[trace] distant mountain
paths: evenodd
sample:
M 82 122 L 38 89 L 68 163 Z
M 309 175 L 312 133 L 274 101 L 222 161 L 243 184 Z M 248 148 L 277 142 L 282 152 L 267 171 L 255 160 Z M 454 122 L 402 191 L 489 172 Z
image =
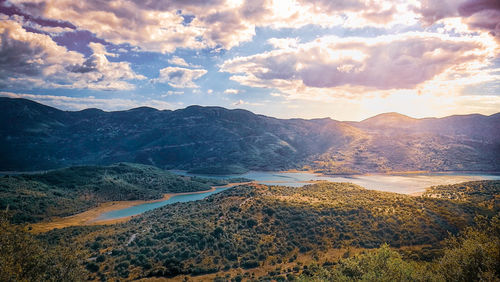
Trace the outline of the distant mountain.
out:
M 389 113 L 380 114 L 370 118 L 364 120 L 359 123 L 353 123 L 359 127 L 378 129 L 385 128 L 406 128 L 411 126 L 415 124 L 418 120 L 398 113 L 393 112 Z
M 9 171 L 38 170 L 84 164 L 108 164 L 125 161 L 154 165 L 163 168 L 192 169 L 217 172 L 240 171 L 246 169 L 278 170 L 307 167 L 328 173 L 349 173 L 416 170 L 500 170 L 500 114 L 490 116 L 476 115 L 452 116 L 444 118 L 415 119 L 395 113 L 382 114 L 360 122 L 340 122 L 328 118 L 308 120 L 300 119 L 278 119 L 256 114 L 243 110 L 230 110 L 219 107 L 190 106 L 184 109 L 173 111 L 143 107 L 125 111 L 107 112 L 96 109 L 89 109 L 75 112 L 63 111 L 23 99 L 0 98 L 0 170 Z

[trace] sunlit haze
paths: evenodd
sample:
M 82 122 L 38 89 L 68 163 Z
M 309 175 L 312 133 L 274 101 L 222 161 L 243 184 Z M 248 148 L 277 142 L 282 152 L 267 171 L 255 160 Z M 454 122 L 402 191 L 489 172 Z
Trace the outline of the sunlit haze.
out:
M 111 111 L 146 106 L 162 109 L 178 109 L 193 105 L 217 106 L 246 109 L 256 113 L 283 118 L 314 118 L 329 117 L 339 120 L 360 120 L 385 112 L 397 112 L 414 117 L 441 117 L 456 114 L 479 113 L 489 115 L 500 111 L 500 5 L 497 0 L 397 1 L 340 0 L 336 1 L 285 0 L 101 1 L 34 1 L 0 0 L 0 96 L 26 98 L 65 110 L 96 108 Z

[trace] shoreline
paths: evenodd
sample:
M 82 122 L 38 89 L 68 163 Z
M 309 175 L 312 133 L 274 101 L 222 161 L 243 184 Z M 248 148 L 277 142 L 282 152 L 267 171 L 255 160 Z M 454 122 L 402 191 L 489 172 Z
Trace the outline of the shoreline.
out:
M 464 170 L 434 171 L 423 170 L 409 171 L 398 171 L 376 172 L 352 173 L 340 173 L 336 174 L 330 173 L 325 173 L 312 170 L 308 170 L 288 169 L 290 170 L 277 171 L 275 172 L 282 173 L 307 173 L 314 174 L 319 176 L 336 177 L 354 177 L 359 176 L 382 175 L 386 175 L 395 176 L 402 175 L 400 176 L 411 175 L 426 175 L 433 174 L 431 175 L 456 174 L 469 174 L 474 175 L 479 174 L 483 174 L 500 175 L 500 171 L 492 171 L 470 170 Z
M 308 173 L 326 176 L 349 176 L 372 175 L 397 175 L 420 174 L 451 174 L 455 173 L 462 174 L 500 174 L 500 171 L 488 170 L 448 170 L 432 171 L 426 170 L 404 171 L 388 171 L 384 172 L 378 171 L 369 172 L 349 173 L 326 173 L 320 172 L 310 169 L 303 170 L 299 169 L 277 170 L 248 170 L 247 172 L 243 173 L 218 174 L 218 173 L 209 174 L 197 173 L 190 173 L 186 170 L 176 169 L 169 169 L 165 170 L 179 175 L 178 172 L 182 172 L 195 175 L 220 176 L 235 176 L 242 175 L 249 172 L 264 172 L 287 173 Z M 57 168 L 44 170 L 22 171 L 0 171 L 0 175 L 22 175 L 41 174 L 66 168 L 69 167 L 63 167 Z
M 97 207 L 92 208 L 86 211 L 65 217 L 56 217 L 49 220 L 27 225 L 31 228 L 30 232 L 37 234 L 38 233 L 44 233 L 57 228 L 62 228 L 74 226 L 108 225 L 125 222 L 141 214 L 115 219 L 96 220 L 102 215 L 107 212 L 124 209 L 143 204 L 159 202 L 167 200 L 175 196 L 197 194 L 212 192 L 220 188 L 234 187 L 235 186 L 248 184 L 253 182 L 246 182 L 242 183 L 231 183 L 220 186 L 211 186 L 210 190 L 205 190 L 192 192 L 170 193 L 164 194 L 162 198 L 154 200 L 144 200 L 122 201 L 114 201 L 99 203 Z

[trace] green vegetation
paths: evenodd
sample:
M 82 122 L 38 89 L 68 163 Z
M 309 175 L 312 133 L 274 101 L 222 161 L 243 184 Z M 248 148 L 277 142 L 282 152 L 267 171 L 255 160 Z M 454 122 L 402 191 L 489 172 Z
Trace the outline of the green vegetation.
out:
M 5 176 L 0 183 L 18 183 L 15 189 L 0 200 L 24 199 L 49 208 L 37 214 L 35 210 L 24 209 L 4 212 L 0 224 L 0 280 L 40 281 L 53 280 L 128 280 L 152 277 L 173 277 L 180 278 L 194 276 L 207 280 L 343 281 L 497 281 L 500 277 L 500 215 L 498 209 L 499 181 L 480 181 L 433 187 L 420 197 L 367 190 L 357 185 L 345 183 L 319 183 L 302 187 L 267 186 L 254 184 L 237 186 L 199 201 L 173 204 L 147 212 L 127 222 L 114 225 L 69 227 L 33 236 L 27 233 L 26 227 L 10 223 L 32 216 L 46 216 L 47 211 L 60 214 L 69 210 L 77 201 L 109 199 L 121 193 L 123 197 L 154 197 L 154 193 L 179 192 L 228 182 L 177 176 L 153 167 L 123 163 L 106 167 L 76 167 L 34 175 Z M 94 189 L 105 185 L 107 180 L 120 188 Z M 7 220 L 6 213 L 18 218 Z
M 384 244 L 379 249 L 345 259 L 341 259 L 337 265 L 332 267 L 323 267 L 316 265 L 312 265 L 298 277 L 297 281 L 500 281 L 500 217 L 496 216 L 489 220 L 484 217 L 478 217 L 475 226 L 466 228 L 459 236 L 453 236 L 446 240 L 447 246 L 443 249 L 444 255 L 429 263 L 403 259 L 400 253 L 390 249 L 388 245 Z
M 209 166 L 197 168 L 189 170 L 190 173 L 199 174 L 217 174 L 221 175 L 230 174 L 242 174 L 248 172 L 248 169 L 245 168 L 241 166 L 235 165 L 230 165 L 222 166 L 224 165 L 221 165 L 217 166 Z
M 442 185 L 430 187 L 423 195 L 423 197 L 437 198 L 448 199 L 456 201 L 473 203 L 496 212 L 500 212 L 500 181 L 475 181 L 471 182 L 468 182 L 451 185 Z
M 0 210 L 8 208 L 12 215 L 11 220 L 16 223 L 29 222 L 35 222 L 55 216 L 66 216 L 87 210 L 102 202 L 124 200 L 146 200 L 159 199 L 166 193 L 190 192 L 208 190 L 215 185 L 222 185 L 232 182 L 243 182 L 247 179 L 230 179 L 226 180 L 208 179 L 197 177 L 180 176 L 151 166 L 125 163 L 120 163 L 109 166 L 85 166 L 71 167 L 39 174 L 7 175 L 0 178 Z
M 85 273 L 77 259 L 72 251 L 66 248 L 59 247 L 55 244 L 51 246 L 44 242 L 36 239 L 28 233 L 26 229 L 20 226 L 10 224 L 6 212 L 0 212 L 0 281 L 80 281 Z
M 491 214 L 489 210 L 471 203 L 421 197 L 415 197 L 367 190 L 353 184 L 339 183 L 322 183 L 298 188 L 256 185 L 235 187 L 201 201 L 172 204 L 146 213 L 127 223 L 95 229 L 78 227 L 52 231 L 42 235 L 43 240 L 65 244 L 95 260 L 85 265 L 93 279 L 115 278 L 122 279 L 133 279 L 147 277 L 173 277 L 179 275 L 205 275 L 215 273 L 251 272 L 255 269 L 271 269 L 262 279 L 281 276 L 287 273 L 291 276 L 308 275 L 308 267 L 302 262 L 306 256 L 308 262 L 314 261 L 326 265 L 335 265 L 338 258 L 326 256 L 329 251 L 347 250 L 344 255 L 349 258 L 349 249 L 358 250 L 377 248 L 385 243 L 392 247 L 404 249 L 413 246 L 414 250 L 408 250 L 404 253 L 405 263 L 401 263 L 402 258 L 394 255 L 387 247 L 383 247 L 377 256 L 385 257 L 392 268 L 387 270 L 387 275 L 407 275 L 405 268 L 414 267 L 410 259 L 419 262 L 435 260 L 442 255 L 442 240 L 471 225 L 476 214 Z M 360 268 L 356 278 L 361 280 L 384 274 L 371 273 L 368 268 L 377 266 L 377 261 L 369 257 L 358 261 L 362 266 L 355 266 L 358 262 L 346 260 L 346 267 Z M 424 271 L 418 267 L 408 276 L 408 280 Z M 348 275 L 342 271 L 337 275 Z

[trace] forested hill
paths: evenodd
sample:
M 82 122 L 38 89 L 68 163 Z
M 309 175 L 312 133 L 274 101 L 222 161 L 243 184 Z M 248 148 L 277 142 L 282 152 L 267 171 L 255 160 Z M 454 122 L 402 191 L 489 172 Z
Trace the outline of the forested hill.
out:
M 357 269 L 353 263 L 349 271 L 349 261 L 338 260 L 342 257 L 347 258 L 362 250 L 377 248 L 385 243 L 405 254 L 408 267 L 427 268 L 430 275 L 442 261 L 428 266 L 427 262 L 442 256 L 442 240 L 471 226 L 476 215 L 494 215 L 499 206 L 480 206 L 474 202 L 411 196 L 363 189 L 359 186 L 347 183 L 320 183 L 301 187 L 264 186 L 255 184 L 239 186 L 211 196 L 203 200 L 169 205 L 143 214 L 125 224 L 97 227 L 75 227 L 52 231 L 40 236 L 49 242 L 58 242 L 86 255 L 85 265 L 89 272 L 89 280 L 112 280 L 119 279 L 132 280 L 150 277 L 175 277 L 179 282 L 183 279 L 178 275 L 188 275 L 189 281 L 197 275 L 211 274 L 211 277 L 199 277 L 193 281 L 212 281 L 217 274 L 219 281 L 229 281 L 237 275 L 248 275 L 244 281 L 285 281 L 284 277 L 310 273 L 309 264 L 333 267 L 337 264 L 347 277 L 343 279 L 310 280 L 315 281 L 351 281 L 367 272 L 395 271 L 413 277 L 404 279 L 389 275 L 389 279 L 358 279 L 362 281 L 473 281 L 477 279 L 443 279 L 435 272 L 436 278 L 418 279 L 419 273 L 407 273 L 406 265 L 401 261 L 380 266 L 373 266 L 389 258 L 383 253 L 365 267 Z M 478 268 L 483 272 L 498 269 L 496 259 L 498 248 L 498 234 L 488 233 L 475 239 L 491 243 L 468 246 L 464 255 L 456 254 L 460 268 L 455 266 L 459 277 L 471 276 Z M 462 184 L 473 190 L 477 187 L 491 187 L 480 193 L 486 197 L 495 196 L 499 183 L 493 181 L 481 182 L 471 182 Z M 445 257 L 443 263 L 450 266 L 454 260 Z M 454 190 L 454 186 L 442 187 L 446 190 Z M 470 264 L 463 263 L 471 258 Z
M 124 200 L 149 200 L 162 198 L 165 193 L 189 192 L 209 190 L 211 185 L 219 185 L 228 184 L 227 180 L 206 179 L 195 177 L 180 176 L 151 166 L 135 164 L 121 163 L 110 166 L 87 166 L 73 167 L 41 173 L 33 174 L 0 176 L 0 210 L 7 210 L 11 213 L 13 222 L 35 222 L 55 216 L 66 216 L 87 210 L 102 202 Z
M 330 173 L 351 173 L 419 170 L 500 170 L 500 114 L 488 116 L 478 115 L 453 116 L 444 118 L 416 119 L 393 113 L 379 115 L 361 122 L 340 122 L 328 118 L 308 120 L 300 119 L 278 119 L 255 114 L 244 110 L 230 110 L 218 107 L 191 106 L 184 109 L 173 111 L 142 107 L 125 111 L 107 112 L 96 109 L 89 109 L 75 112 L 63 111 L 24 99 L 0 98 L 0 171 L 36 170 L 83 164 L 110 164 L 123 161 L 148 164 L 163 168 L 194 169 L 216 172 L 228 172 L 249 169 L 280 170 L 308 166 L 318 171 Z

